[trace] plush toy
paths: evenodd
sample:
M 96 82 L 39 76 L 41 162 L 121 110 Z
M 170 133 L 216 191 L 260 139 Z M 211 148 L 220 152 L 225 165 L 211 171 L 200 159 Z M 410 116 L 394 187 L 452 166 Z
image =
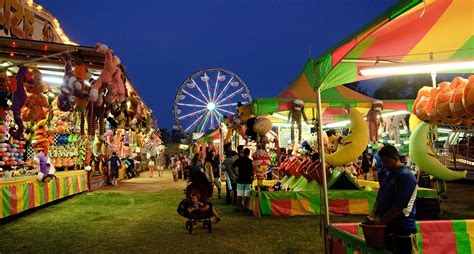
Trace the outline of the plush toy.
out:
M 264 149 L 259 149 L 252 155 L 253 161 L 252 163 L 255 171 L 255 173 L 257 180 L 259 186 L 263 186 L 263 182 L 266 178 L 266 174 L 270 164 L 271 166 L 270 158 L 267 153 Z
M 395 142 L 395 144 L 401 144 L 400 139 L 400 128 L 401 126 L 404 130 L 407 126 L 406 122 L 403 115 L 397 115 L 393 117 L 388 128 L 388 132 L 390 139 L 394 140 Z
M 55 169 L 51 160 L 44 154 L 43 150 L 39 150 L 37 155 L 36 155 L 34 160 L 35 164 L 39 166 L 39 171 L 37 175 L 37 178 L 39 181 L 48 182 L 52 180 L 58 178 L 53 174 L 55 173 Z
M 450 109 L 453 115 L 453 118 L 464 119 L 468 118 L 470 113 L 466 111 L 463 105 L 463 93 L 468 83 L 468 80 L 461 77 L 455 77 L 452 81 L 451 83 L 452 93 L 449 104 Z
M 11 88 L 10 81 L 5 72 L 0 72 L 0 120 L 6 120 L 6 110 L 10 109 L 10 106 L 8 105 L 8 101 L 11 97 Z
M 10 135 L 17 139 L 21 138 L 24 130 L 24 125 L 23 121 L 21 117 L 21 108 L 25 105 L 26 99 L 25 83 L 32 84 L 33 82 L 32 75 L 29 71 L 27 67 L 21 66 L 19 69 L 15 79 L 15 85 L 13 90 L 12 107 L 15 123 L 17 124 L 18 128 L 11 127 L 9 131 Z
M 304 106 L 304 102 L 301 100 L 297 99 L 293 101 L 293 105 L 288 115 L 288 122 L 290 123 L 291 129 L 291 140 L 292 144 L 294 144 L 301 143 L 302 139 L 302 132 L 301 117 L 303 117 L 304 121 L 307 122 L 307 117 L 305 113 Z M 294 124 L 296 124 L 298 129 L 298 139 L 296 143 L 295 141 Z
M 32 77 L 34 82 L 31 84 L 26 84 L 25 87 L 29 95 L 26 100 L 25 106 L 22 110 L 22 119 L 25 121 L 31 121 L 36 122 L 46 118 L 48 113 L 48 106 L 49 106 L 47 97 L 43 93 L 47 90 L 47 86 L 42 80 L 42 76 L 40 71 L 36 67 L 32 71 Z
M 52 139 L 53 137 L 50 133 L 46 128 L 46 123 L 48 122 L 44 119 L 40 121 L 33 127 L 35 137 L 33 141 L 32 140 L 32 145 L 36 153 L 37 152 L 41 150 L 42 150 L 45 155 L 48 155 L 49 147 L 49 145 L 53 143 Z
M 369 141 L 372 143 L 378 141 L 379 137 L 378 132 L 379 127 L 382 121 L 382 118 L 381 113 L 383 109 L 383 102 L 378 100 L 377 100 L 372 103 L 372 107 L 371 108 L 368 112 L 366 118 L 367 116 L 367 120 L 369 127 Z
M 70 53 L 64 53 L 62 56 L 65 62 L 65 70 L 64 74 L 63 83 L 60 88 L 61 92 L 58 98 L 58 108 L 62 111 L 67 111 L 65 112 L 73 111 L 76 105 L 75 102 L 75 98 L 84 99 L 88 98 L 89 94 L 90 87 L 86 84 L 85 84 L 84 80 L 76 76 L 75 75 L 72 68 L 72 62 Z
M 112 54 L 112 52 L 106 45 L 102 44 L 96 44 L 96 50 L 97 52 L 105 54 L 105 60 L 104 67 L 99 77 L 92 86 L 89 97 L 92 102 L 96 102 L 99 98 L 99 94 L 102 89 L 107 88 L 107 94 L 105 99 L 107 103 L 111 103 L 118 102 L 120 103 L 124 101 L 126 97 L 125 90 L 125 86 L 121 76 L 122 72 L 118 65 L 120 65 L 120 59 Z
M 413 106 L 413 113 L 421 120 L 429 123 L 438 124 L 446 124 L 455 125 L 462 124 L 466 126 L 471 126 L 474 122 L 474 76 L 470 76 L 467 81 L 460 77 L 454 78 L 451 83 L 447 82 L 440 83 L 437 88 L 429 87 L 424 87 L 419 90 L 417 97 Z

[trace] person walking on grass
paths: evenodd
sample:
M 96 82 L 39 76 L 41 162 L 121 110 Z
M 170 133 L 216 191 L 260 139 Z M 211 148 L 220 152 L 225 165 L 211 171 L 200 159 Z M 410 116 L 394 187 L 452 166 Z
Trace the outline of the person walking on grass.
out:
M 116 153 L 117 152 L 113 152 L 111 157 L 107 160 L 107 163 L 109 167 L 111 180 L 112 185 L 117 186 L 118 186 L 118 184 L 117 180 L 119 172 L 119 168 L 121 167 L 121 162 Z
M 150 159 L 148 163 L 149 177 L 151 178 L 153 177 L 154 169 L 155 171 L 155 166 L 154 157 L 150 157 Z
M 203 171 L 202 159 L 202 155 L 200 153 L 196 153 L 193 158 L 192 161 L 193 172 L 194 171 Z
M 237 193 L 237 210 L 241 210 L 248 211 L 249 207 L 251 186 L 253 179 L 253 167 L 252 160 L 249 158 L 250 154 L 250 149 L 246 148 L 243 151 L 242 156 L 237 159 L 232 165 L 233 168 L 238 168 L 237 187 L 236 185 Z

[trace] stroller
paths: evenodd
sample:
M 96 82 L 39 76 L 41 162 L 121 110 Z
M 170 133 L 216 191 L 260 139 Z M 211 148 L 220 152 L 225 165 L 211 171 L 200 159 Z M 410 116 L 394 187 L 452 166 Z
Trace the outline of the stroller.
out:
M 206 189 L 200 186 L 194 184 L 190 184 L 185 190 L 186 198 L 180 202 L 177 211 L 183 217 L 187 218 L 186 224 L 186 228 L 191 235 L 194 227 L 198 222 L 202 222 L 204 228 L 208 228 L 207 229 L 210 234 L 212 231 L 212 224 L 211 219 L 213 216 L 213 212 L 212 203 L 208 201 L 208 195 Z M 204 210 L 195 210 L 190 212 L 189 208 L 193 206 L 192 196 L 197 197 L 198 201 L 208 208 Z

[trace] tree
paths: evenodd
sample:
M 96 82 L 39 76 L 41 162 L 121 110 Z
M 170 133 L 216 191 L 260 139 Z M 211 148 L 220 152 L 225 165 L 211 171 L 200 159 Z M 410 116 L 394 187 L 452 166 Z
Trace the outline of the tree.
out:
M 362 87 L 360 83 L 360 81 L 358 81 L 348 84 L 344 85 L 347 87 L 364 95 L 368 95 L 367 90 L 367 89 Z
M 373 97 L 381 100 L 394 99 L 405 99 L 408 94 L 411 93 L 409 87 L 409 79 L 405 76 L 393 76 L 387 78 L 374 92 Z
M 164 128 L 160 128 L 160 129 L 162 140 L 165 143 L 169 143 L 170 141 L 170 137 L 171 137 L 169 132 L 168 129 Z

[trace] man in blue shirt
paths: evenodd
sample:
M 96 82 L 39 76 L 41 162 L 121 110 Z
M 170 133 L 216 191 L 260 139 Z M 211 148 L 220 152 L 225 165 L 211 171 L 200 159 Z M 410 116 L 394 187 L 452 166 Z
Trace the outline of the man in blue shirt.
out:
M 417 231 L 415 218 L 416 212 L 416 202 L 417 186 L 416 179 L 413 175 L 400 160 L 400 156 L 396 148 L 390 145 L 385 145 L 378 153 L 383 168 L 387 173 L 380 181 L 380 187 L 376 201 L 371 215 L 368 216 L 369 223 L 387 225 L 386 232 L 385 242 L 387 249 L 396 253 L 418 253 L 418 249 L 416 233 Z

